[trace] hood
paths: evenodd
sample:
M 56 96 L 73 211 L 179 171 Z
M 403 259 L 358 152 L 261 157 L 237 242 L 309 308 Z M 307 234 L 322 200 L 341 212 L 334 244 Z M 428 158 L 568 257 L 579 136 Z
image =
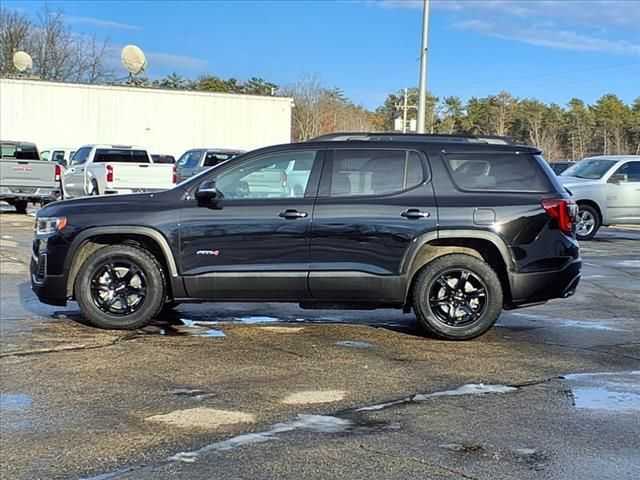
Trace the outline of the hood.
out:
M 149 203 L 161 200 L 167 195 L 172 194 L 173 189 L 167 191 L 148 193 L 142 193 L 119 195 L 111 195 L 91 196 L 58 201 L 48 204 L 38 211 L 38 217 L 44 217 L 64 215 L 69 215 L 75 213 L 91 213 L 100 214 L 101 212 L 112 211 L 132 212 L 137 210 L 144 211 Z
M 599 179 L 596 180 L 592 179 L 587 179 L 575 177 L 567 176 L 557 176 L 558 180 L 562 183 L 563 186 L 568 187 L 574 187 L 588 186 L 593 185 L 599 182 Z

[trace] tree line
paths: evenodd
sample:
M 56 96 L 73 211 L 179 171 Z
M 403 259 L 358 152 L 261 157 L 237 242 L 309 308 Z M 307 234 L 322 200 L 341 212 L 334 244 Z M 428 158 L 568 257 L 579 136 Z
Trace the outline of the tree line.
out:
M 263 78 L 253 77 L 245 82 L 233 77 L 226 79 L 210 74 L 204 74 L 194 79 L 185 78 L 175 72 L 154 81 L 142 76 L 117 79 L 107 60 L 114 53 L 108 41 L 75 32 L 64 22 L 64 13 L 45 4 L 35 19 L 20 11 L 0 8 L 0 75 L 14 76 L 13 55 L 18 50 L 28 51 L 35 63 L 30 75 L 45 80 L 88 83 L 119 84 L 131 86 L 258 95 L 279 95 L 293 98 L 292 123 L 292 140 L 298 141 L 337 131 L 393 131 L 395 119 L 403 117 L 404 90 L 389 94 L 380 107 L 372 111 L 354 103 L 338 88 L 329 86 L 317 75 L 304 74 L 290 84 L 280 86 Z M 443 97 L 427 96 L 425 122 L 429 133 L 492 135 L 510 136 L 518 142 L 540 147 L 548 160 L 577 159 L 600 154 L 640 154 L 640 96 L 629 106 L 613 93 L 605 94 L 591 105 L 575 97 L 564 106 L 553 103 L 545 103 L 533 98 L 517 98 L 503 90 L 495 95 L 471 98 L 464 103 L 458 96 Z M 418 95 L 416 87 L 407 90 L 407 104 L 416 107 Z M 407 113 L 407 120 L 416 120 L 417 108 L 410 108 Z

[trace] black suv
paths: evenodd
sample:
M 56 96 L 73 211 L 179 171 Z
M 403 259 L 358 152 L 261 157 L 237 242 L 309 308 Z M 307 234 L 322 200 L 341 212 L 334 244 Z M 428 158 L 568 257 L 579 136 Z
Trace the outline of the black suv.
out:
M 513 144 L 509 139 L 493 137 L 381 134 L 334 134 L 306 142 L 269 147 L 241 155 L 161 193 L 83 198 L 49 204 L 38 212 L 31 267 L 32 287 L 42 302 L 59 306 L 75 298 L 87 320 L 96 327 L 134 329 L 149 323 L 161 310 L 183 302 L 234 301 L 295 302 L 306 308 L 334 308 L 355 309 L 396 308 L 414 312 L 428 333 L 444 339 L 471 339 L 489 330 L 503 309 L 518 308 L 573 294 L 579 281 L 581 264 L 578 245 L 574 238 L 576 207 L 536 148 Z M 290 189 L 292 182 L 304 188 Z

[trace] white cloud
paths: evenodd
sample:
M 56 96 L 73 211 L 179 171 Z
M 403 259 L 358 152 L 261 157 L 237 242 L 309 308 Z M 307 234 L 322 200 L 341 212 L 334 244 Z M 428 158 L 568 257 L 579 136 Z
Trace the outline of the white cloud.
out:
M 579 51 L 604 52 L 627 55 L 640 55 L 639 33 L 640 17 L 640 2 L 630 0 L 432 0 L 432 9 L 449 12 L 455 18 L 454 27 L 490 36 L 523 42 L 550 48 Z M 421 9 L 423 4 L 422 0 L 383 0 L 382 6 L 390 8 L 402 8 Z
M 103 20 L 89 17 L 83 17 L 71 16 L 65 15 L 64 17 L 67 22 L 73 24 L 82 24 L 92 26 L 99 28 L 124 29 L 122 30 L 140 30 L 142 27 L 134 25 L 126 24 L 107 20 Z
M 566 30 L 556 30 L 548 28 L 534 26 L 525 28 L 513 25 L 508 25 L 476 20 L 455 22 L 454 27 L 464 30 L 472 31 L 490 36 L 518 41 L 534 45 L 559 49 L 579 51 L 605 52 L 623 54 L 640 55 L 640 45 L 625 41 L 612 41 L 605 39 L 587 36 Z

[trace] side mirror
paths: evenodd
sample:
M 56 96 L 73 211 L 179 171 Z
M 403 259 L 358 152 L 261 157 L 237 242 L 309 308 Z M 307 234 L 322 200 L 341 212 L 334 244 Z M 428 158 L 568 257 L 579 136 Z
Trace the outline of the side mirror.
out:
M 626 174 L 621 174 L 618 173 L 611 175 L 611 177 L 609 178 L 607 183 L 617 184 L 621 183 L 625 183 L 628 182 L 628 175 Z
M 58 159 L 58 164 L 64 168 L 67 168 L 68 164 L 67 160 L 63 158 L 59 160 Z
M 222 193 L 218 191 L 215 185 L 215 181 L 205 181 L 200 184 L 195 194 L 195 198 L 200 206 L 205 206 L 210 208 L 221 209 L 223 205 L 221 205 L 223 197 Z

